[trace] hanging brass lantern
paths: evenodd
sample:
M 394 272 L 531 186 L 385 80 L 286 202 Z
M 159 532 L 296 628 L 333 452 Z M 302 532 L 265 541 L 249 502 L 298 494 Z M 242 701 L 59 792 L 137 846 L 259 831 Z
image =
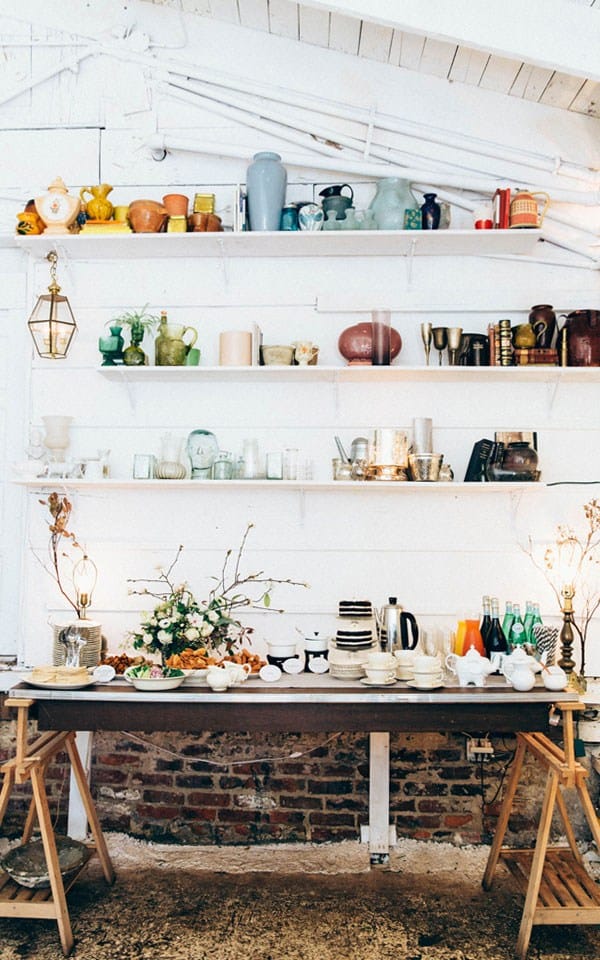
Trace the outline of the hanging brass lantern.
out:
M 48 288 L 49 293 L 39 296 L 29 319 L 28 324 L 38 355 L 43 358 L 52 359 L 60 359 L 66 357 L 72 339 L 77 329 L 76 323 L 67 297 L 60 295 L 61 289 L 56 280 L 56 266 L 58 257 L 55 251 L 50 251 L 46 258 L 50 264 L 51 283 Z

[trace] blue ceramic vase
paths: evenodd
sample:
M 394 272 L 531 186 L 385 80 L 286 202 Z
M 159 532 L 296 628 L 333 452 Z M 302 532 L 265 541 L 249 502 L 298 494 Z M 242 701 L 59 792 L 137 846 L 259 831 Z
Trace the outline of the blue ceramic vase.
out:
M 439 228 L 441 213 L 441 209 L 440 204 L 436 202 L 436 193 L 424 193 L 425 203 L 421 206 L 422 222 L 422 230 L 435 230 Z
M 273 152 L 261 152 L 254 155 L 253 163 L 248 167 L 246 181 L 248 218 L 250 231 L 278 231 L 280 227 L 282 209 L 285 203 L 285 197 L 287 182 L 287 173 L 279 155 Z

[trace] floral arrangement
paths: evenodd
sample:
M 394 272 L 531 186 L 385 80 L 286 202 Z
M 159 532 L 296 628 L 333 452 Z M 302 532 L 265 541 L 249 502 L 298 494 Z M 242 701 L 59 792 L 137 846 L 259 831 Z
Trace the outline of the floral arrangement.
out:
M 585 669 L 587 637 L 590 623 L 600 607 L 600 504 L 595 498 L 582 506 L 585 523 L 583 530 L 576 531 L 567 524 L 557 525 L 555 542 L 545 550 L 542 563 L 535 558 L 530 538 L 528 553 L 535 566 L 543 573 L 552 590 L 561 609 L 563 605 L 563 591 L 566 586 L 572 588 L 575 598 L 574 603 L 576 614 L 573 623 L 580 642 L 580 675 L 584 675 Z
M 68 498 L 54 491 L 49 494 L 47 500 L 39 500 L 40 504 L 47 507 L 51 517 L 47 522 L 50 536 L 48 546 L 49 562 L 41 562 L 45 570 L 55 581 L 61 594 L 80 618 L 82 610 L 77 600 L 77 591 L 75 590 L 75 599 L 70 595 L 65 582 L 72 574 L 72 570 L 75 562 L 66 548 L 68 546 L 81 552 L 81 557 L 84 557 L 84 550 L 77 540 L 75 533 L 69 529 L 72 505 Z M 68 575 L 66 567 L 70 570 Z
M 283 613 L 271 607 L 271 593 L 275 584 L 288 584 L 296 586 L 308 586 L 289 579 L 278 579 L 264 576 L 263 571 L 243 576 L 240 572 L 242 557 L 248 535 L 253 525 L 249 523 L 236 553 L 233 570 L 229 572 L 234 553 L 231 549 L 227 551 L 220 576 L 205 601 L 197 600 L 187 582 L 175 584 L 172 574 L 183 549 L 181 544 L 169 568 L 161 571 L 156 579 L 128 580 L 131 584 L 143 583 L 147 585 L 140 589 L 130 588 L 130 593 L 154 597 L 158 602 L 151 611 L 143 613 L 140 627 L 129 634 L 135 648 L 151 653 L 159 653 L 163 663 L 172 655 L 189 648 L 230 653 L 245 640 L 249 640 L 254 628 L 243 625 L 239 618 L 240 610 L 264 608 Z M 252 591 L 255 596 L 250 596 L 241 589 Z

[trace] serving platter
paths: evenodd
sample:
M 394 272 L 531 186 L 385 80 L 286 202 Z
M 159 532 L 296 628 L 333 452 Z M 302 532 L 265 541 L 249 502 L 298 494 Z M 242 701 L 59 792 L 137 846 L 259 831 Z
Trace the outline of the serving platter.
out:
M 95 678 L 91 677 L 85 682 L 77 683 L 63 683 L 35 681 L 32 678 L 32 674 L 21 674 L 22 681 L 36 688 L 52 690 L 71 690 L 84 689 L 98 682 Z

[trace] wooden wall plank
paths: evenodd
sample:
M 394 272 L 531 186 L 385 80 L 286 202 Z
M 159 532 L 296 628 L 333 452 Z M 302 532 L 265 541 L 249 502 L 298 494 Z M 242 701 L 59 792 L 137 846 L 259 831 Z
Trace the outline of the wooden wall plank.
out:
M 426 38 L 419 66 L 419 71 L 427 73 L 434 76 L 443 77 L 447 77 L 450 71 L 451 67 L 457 48 L 456 44 L 435 40 L 430 38 Z
M 330 16 L 328 11 L 315 9 L 315 8 L 299 5 L 299 36 L 302 41 L 322 47 L 328 47 L 329 41 L 329 20 Z
M 358 53 L 362 23 L 359 19 L 332 12 L 330 20 L 330 34 L 329 45 L 331 49 L 336 50 L 343 53 L 355 55 Z
M 220 20 L 233 23 L 239 23 L 239 15 L 238 6 L 236 0 L 210 0 L 211 15 Z
M 541 102 L 548 105 L 568 110 L 582 88 L 584 83 L 581 79 L 556 72 L 551 79 L 548 84 L 540 99 Z
M 581 113 L 589 116 L 600 117 L 600 83 L 586 80 L 579 92 L 570 105 L 570 109 L 574 112 Z
M 269 14 L 267 0 L 238 0 L 240 22 L 243 27 L 269 32 Z
M 521 66 L 520 62 L 510 59 L 492 55 L 489 59 L 479 84 L 482 89 L 492 90 L 501 93 L 509 93 Z
M 488 62 L 489 58 L 488 54 L 461 46 L 458 46 L 457 50 L 448 75 L 450 80 L 470 84 L 479 85 Z
M 399 66 L 412 70 L 418 70 L 420 63 L 426 38 L 402 32 L 400 35 L 400 43 Z
M 298 4 L 289 0 L 269 0 L 269 29 L 272 34 L 287 37 L 294 40 L 298 39 L 299 30 L 298 25 Z
M 393 32 L 391 28 L 383 27 L 366 21 L 362 21 L 360 36 L 359 51 L 359 56 L 387 63 L 389 58 Z
M 530 64 L 523 64 L 510 90 L 510 95 L 528 100 L 539 101 L 552 76 L 553 72 L 544 68 L 535 67 Z

